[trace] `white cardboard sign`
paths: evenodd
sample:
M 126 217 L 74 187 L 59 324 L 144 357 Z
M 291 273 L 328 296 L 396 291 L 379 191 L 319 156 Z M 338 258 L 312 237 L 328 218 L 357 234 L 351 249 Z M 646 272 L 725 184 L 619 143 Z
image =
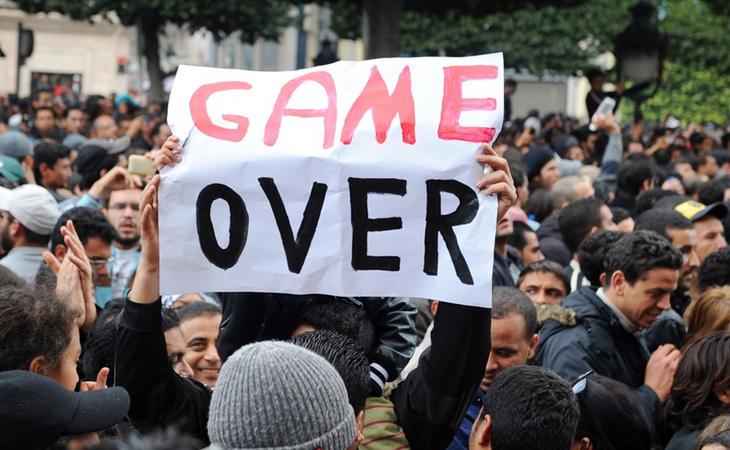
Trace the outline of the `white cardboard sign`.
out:
M 490 306 L 497 201 L 476 191 L 475 184 L 483 172 L 474 159 L 480 142 L 491 142 L 500 130 L 503 113 L 503 65 L 501 53 L 463 58 L 401 58 L 348 62 L 291 72 L 260 72 L 181 66 L 178 70 L 169 103 L 168 123 L 184 143 L 183 162 L 163 171 L 160 191 L 161 287 L 163 294 L 205 291 L 242 291 L 349 296 L 414 296 L 477 306 Z

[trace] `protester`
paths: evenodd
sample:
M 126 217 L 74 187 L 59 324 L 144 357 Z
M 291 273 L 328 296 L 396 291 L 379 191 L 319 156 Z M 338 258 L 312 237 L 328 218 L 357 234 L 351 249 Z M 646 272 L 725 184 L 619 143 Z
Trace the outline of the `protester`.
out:
M 668 416 L 676 432 L 666 448 L 670 450 L 693 449 L 701 431 L 713 418 L 730 412 L 730 331 L 720 331 L 709 334 L 690 343 L 685 349 L 678 367 L 667 406 Z
M 116 231 L 116 236 L 112 250 L 113 263 L 110 268 L 111 285 L 113 298 L 121 298 L 124 291 L 128 288 L 136 270 L 139 257 L 139 223 L 140 217 L 139 206 L 143 189 L 134 187 L 127 189 L 112 189 L 103 212 Z
M 703 262 L 699 268 L 697 278 L 697 287 L 700 293 L 711 287 L 717 287 L 726 285 L 730 285 L 730 248 L 726 247 L 709 255 Z
M 675 205 L 674 209 L 693 222 L 697 236 L 697 240 L 696 251 L 701 263 L 712 253 L 727 247 L 726 241 L 724 237 L 724 229 L 721 220 L 725 218 L 728 214 L 728 208 L 722 203 L 707 205 L 688 200 Z
M 605 275 L 604 262 L 611 246 L 624 236 L 623 232 L 611 230 L 603 230 L 590 235 L 584 239 L 579 247 L 578 254 L 578 260 L 580 267 L 580 276 L 575 277 L 575 286 L 582 286 L 587 285 L 583 279 L 587 280 L 588 284 L 593 287 L 598 288 L 604 284 L 605 280 Z
M 568 449 L 573 441 L 580 414 L 578 403 L 568 384 L 553 373 L 543 368 L 528 366 L 518 366 L 506 370 L 497 376 L 484 398 L 484 404 L 470 436 L 469 449 L 520 450 L 531 448 L 538 448 L 546 450 L 561 450 Z
M 221 366 L 221 359 L 216 348 L 222 316 L 218 306 L 203 302 L 196 302 L 181 309 L 177 312 L 180 322 L 180 327 L 185 343 L 185 349 L 184 358 L 186 362 L 192 369 L 194 379 L 212 388 L 216 385 Z
M 522 271 L 517 282 L 517 288 L 522 292 L 526 294 L 535 305 L 542 305 L 546 304 L 557 305 L 567 296 L 570 291 L 569 280 L 564 271 L 557 263 L 546 260 L 530 264 Z
M 7 200 L 6 207 L 0 206 L 0 209 L 6 210 L 8 214 L 3 232 L 3 246 L 10 244 L 10 249 L 6 256 L 0 260 L 0 264 L 11 270 L 29 284 L 33 284 L 37 272 L 41 264 L 43 252 L 47 250 L 50 237 L 60 213 L 57 203 L 48 191 L 40 186 L 32 185 L 25 185 L 14 189 Z
M 33 158 L 34 162 L 33 167 L 35 178 L 39 184 L 47 189 L 59 203 L 67 198 L 59 192 L 59 190 L 68 188 L 68 182 L 71 177 L 72 173 L 69 149 L 60 144 L 41 142 L 34 147 L 33 154 Z
M 730 331 L 730 284 L 725 286 L 709 288 L 700 293 L 698 297 L 694 298 L 690 305 L 687 309 L 684 317 L 687 327 L 686 343 L 693 342 L 712 332 L 719 331 Z
M 566 297 L 563 305 L 576 311 L 577 325 L 572 327 L 548 320 L 541 330 L 535 362 L 554 371 L 566 379 L 573 379 L 589 370 L 621 382 L 635 390 L 647 415 L 654 424 L 661 422 L 660 404 L 668 397 L 673 375 L 680 353 L 671 345 L 662 346 L 651 355 L 634 332 L 647 328 L 658 318 L 661 312 L 670 309 L 669 297 L 677 285 L 682 260 L 680 255 L 665 238 L 648 231 L 638 231 L 623 237 L 611 247 L 607 255 L 605 266 L 606 282 L 596 291 L 586 286 Z
M 489 357 L 480 386 L 473 399 L 454 439 L 448 448 L 449 450 L 468 449 L 470 436 L 473 425 L 482 407 L 485 393 L 488 392 L 497 375 L 508 368 L 526 364 L 528 359 L 532 358 L 538 341 L 537 331 L 537 320 L 535 308 L 526 296 L 513 288 L 499 287 L 493 290 L 492 318 L 490 335 L 491 345 Z

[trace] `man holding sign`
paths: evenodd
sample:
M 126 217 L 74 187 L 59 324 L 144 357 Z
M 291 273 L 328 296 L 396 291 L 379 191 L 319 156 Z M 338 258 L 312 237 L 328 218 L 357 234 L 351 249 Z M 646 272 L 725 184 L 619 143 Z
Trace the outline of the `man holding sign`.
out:
M 501 124 L 501 111 L 502 67 L 501 54 L 470 58 L 434 58 L 382 60 L 359 63 L 340 63 L 316 70 L 271 74 L 182 67 L 170 103 L 170 126 L 185 137 L 181 146 L 169 140 L 157 161 L 163 168 L 160 186 L 160 284 L 163 292 L 221 290 L 352 296 L 419 295 L 465 305 L 444 303 L 433 332 L 433 346 L 393 397 L 399 421 L 414 448 L 435 448 L 448 444 L 470 398 L 479 383 L 489 349 L 489 312 L 495 223 L 515 201 L 516 193 L 507 163 L 484 145 L 476 156 L 474 143 L 492 140 Z M 153 303 L 154 294 L 129 297 L 134 303 Z M 197 408 L 183 403 L 173 406 L 157 401 L 156 408 Z M 158 292 L 155 286 L 145 289 L 135 279 L 136 292 Z M 441 88 L 434 89 L 436 79 L 443 80 Z

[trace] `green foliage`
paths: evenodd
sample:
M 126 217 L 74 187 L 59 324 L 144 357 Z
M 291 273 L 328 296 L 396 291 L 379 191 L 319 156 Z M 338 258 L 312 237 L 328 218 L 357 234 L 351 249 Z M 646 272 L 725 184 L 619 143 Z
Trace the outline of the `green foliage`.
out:
M 403 25 L 403 46 L 405 51 L 413 55 L 433 54 L 441 51 L 448 55 L 459 56 L 504 51 L 506 66 L 518 69 L 524 69 L 536 74 L 550 73 L 571 74 L 583 70 L 591 59 L 612 48 L 612 36 L 620 31 L 629 19 L 628 7 L 633 0 L 591 0 L 573 7 L 558 7 L 551 5 L 538 7 L 528 6 L 509 12 L 500 12 L 478 17 L 448 11 L 445 15 L 437 16 L 414 12 L 407 13 Z
M 688 122 L 706 123 L 710 122 L 720 125 L 730 123 L 730 77 L 713 69 L 693 68 L 680 63 L 668 62 L 665 65 L 665 80 L 656 95 L 642 104 L 642 111 L 646 120 L 652 122 L 662 121 L 669 114 L 679 118 L 685 126 Z M 634 106 L 628 100 L 620 102 L 624 117 L 630 117 Z
M 207 29 L 219 39 L 239 30 L 242 34 L 242 41 L 253 42 L 258 37 L 273 40 L 278 39 L 281 30 L 291 22 L 288 13 L 291 4 L 284 0 L 269 0 L 265 2 L 257 0 L 128 0 L 124 1 L 110 0 L 16 0 L 19 8 L 31 13 L 57 11 L 76 19 L 87 19 L 99 15 L 109 18 L 113 12 L 124 25 L 134 25 L 139 20 L 147 24 L 155 24 L 159 26 L 169 23 L 188 27 L 192 31 Z

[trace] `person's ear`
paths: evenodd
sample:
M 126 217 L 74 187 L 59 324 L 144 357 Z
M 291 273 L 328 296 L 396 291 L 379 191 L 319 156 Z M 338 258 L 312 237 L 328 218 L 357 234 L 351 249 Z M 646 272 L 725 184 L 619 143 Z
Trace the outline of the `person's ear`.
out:
M 606 282 L 606 275 L 607 274 L 603 273 L 599 275 L 599 280 L 600 286 L 604 286 Z
M 38 170 L 41 176 L 42 177 L 51 169 L 47 163 L 43 162 L 38 165 Z
M 64 244 L 61 244 L 57 245 L 53 252 L 56 257 L 59 261 L 63 261 L 64 258 L 68 250 L 66 246 Z
M 650 190 L 652 186 L 652 180 L 650 179 L 646 179 L 648 180 L 644 180 L 644 182 L 642 185 L 641 193 L 642 192 L 644 192 Z
M 474 431 L 476 434 L 476 442 L 480 448 L 489 448 L 491 445 L 491 435 L 492 421 L 491 416 L 487 414 L 480 420 L 478 420 L 476 428 Z
M 439 304 L 439 301 L 435 300 L 433 300 L 430 305 L 430 310 L 432 314 L 432 316 L 436 316 Z
M 599 231 L 599 228 L 596 226 L 594 226 L 590 229 L 589 234 L 590 235 L 591 235 Z
M 536 332 L 530 339 L 530 343 L 528 355 L 528 359 L 530 359 L 534 357 L 535 353 L 539 340 L 539 336 Z
M 21 228 L 20 225 L 19 221 L 15 218 L 10 224 L 8 230 L 11 237 L 16 237 L 19 232 Z
M 725 405 L 730 405 L 730 389 L 725 389 L 727 390 L 722 391 L 719 389 L 715 389 L 715 393 L 718 399 Z
M 619 296 L 623 296 L 624 292 L 627 282 L 625 278 L 624 273 L 620 270 L 615 270 L 611 276 L 611 287 Z
M 44 356 L 36 356 L 30 363 L 28 369 L 29 372 L 45 376 L 46 374 L 46 362 Z

